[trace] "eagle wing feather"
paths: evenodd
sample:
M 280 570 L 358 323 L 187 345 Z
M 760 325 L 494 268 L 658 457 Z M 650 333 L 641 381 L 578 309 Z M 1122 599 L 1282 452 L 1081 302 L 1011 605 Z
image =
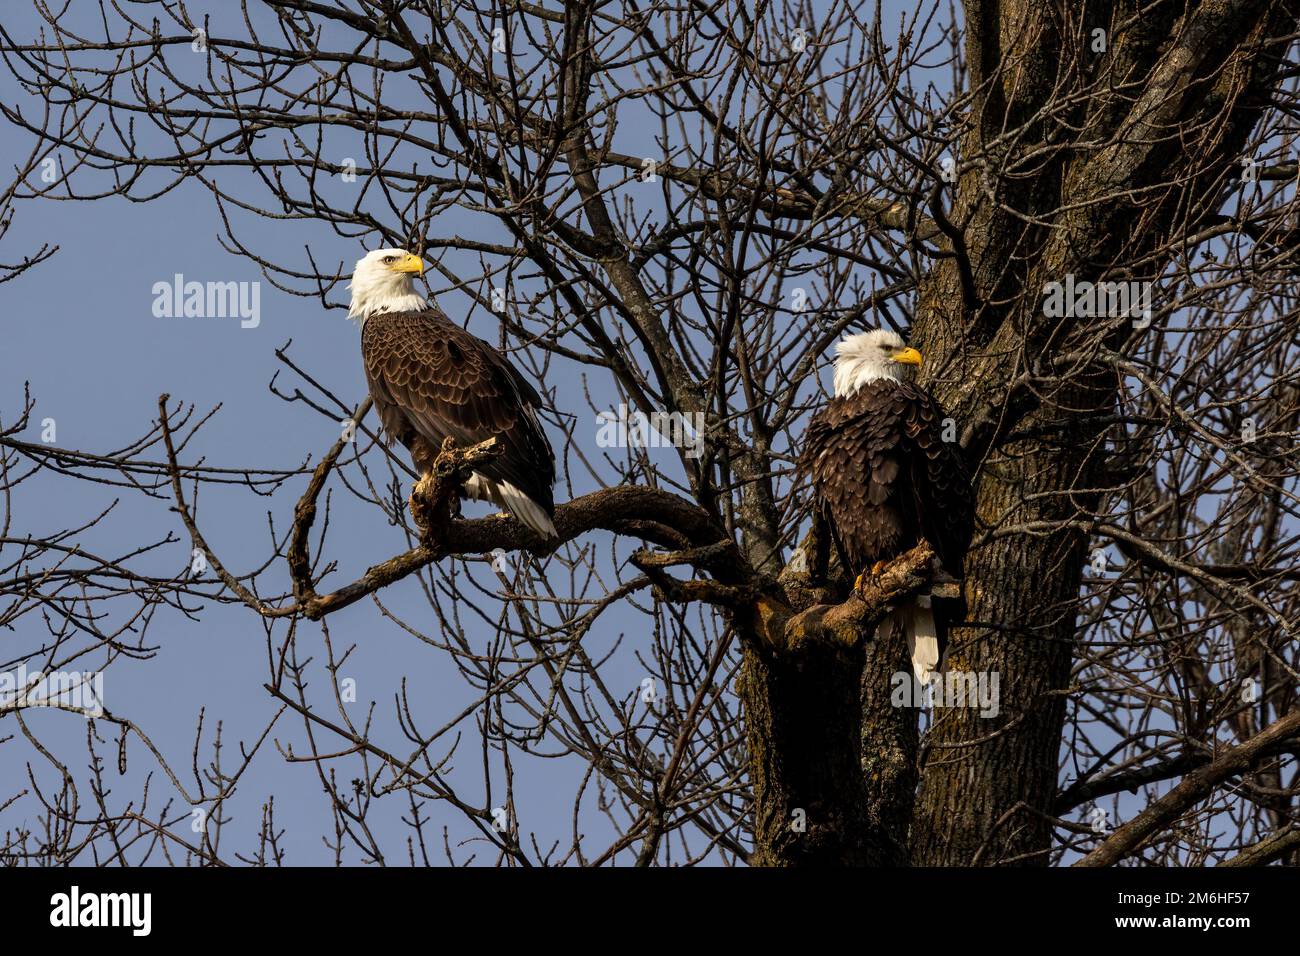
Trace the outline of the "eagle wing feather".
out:
M 470 446 L 498 435 L 506 447 L 501 455 L 477 469 L 487 478 L 512 484 L 553 514 L 554 454 L 536 415 L 542 399 L 503 354 L 433 310 L 422 312 L 379 313 L 369 317 L 362 332 L 362 348 L 367 381 L 385 432 L 411 449 L 418 468 L 427 468 L 448 436 L 461 446 Z
M 923 537 L 931 544 L 948 574 L 958 576 L 973 532 L 973 500 L 970 481 L 959 447 L 944 439 L 944 413 L 938 402 L 926 391 L 908 383 L 889 381 L 865 385 L 849 398 L 834 397 L 810 422 L 799 468 L 812 478 L 816 508 L 847 566 L 856 575 L 878 561 L 898 556 Z

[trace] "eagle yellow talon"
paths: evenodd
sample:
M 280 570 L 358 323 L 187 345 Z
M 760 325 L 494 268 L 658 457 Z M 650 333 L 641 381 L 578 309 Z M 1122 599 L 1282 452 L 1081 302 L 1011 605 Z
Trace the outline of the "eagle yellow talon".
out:
M 864 581 L 879 576 L 887 566 L 889 562 L 884 560 L 875 562 L 871 569 L 860 574 L 856 579 L 854 585 L 854 590 L 861 590 Z

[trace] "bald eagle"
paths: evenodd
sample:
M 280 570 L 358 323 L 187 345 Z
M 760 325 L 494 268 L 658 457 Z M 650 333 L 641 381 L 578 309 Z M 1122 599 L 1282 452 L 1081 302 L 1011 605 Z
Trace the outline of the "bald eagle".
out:
M 891 330 L 875 330 L 846 337 L 837 344 L 833 399 L 810 420 L 800 468 L 811 477 L 814 491 L 814 519 L 833 545 L 843 568 L 857 578 L 926 540 L 948 576 L 960 578 L 973 531 L 973 499 L 970 479 L 955 441 L 944 441 L 944 410 L 929 393 L 911 381 L 922 357 Z M 966 607 L 960 598 L 932 598 L 922 593 L 881 623 L 905 632 L 914 673 L 923 685 L 939 667 L 949 627 L 963 619 Z
M 389 441 L 398 440 L 410 451 L 416 467 L 426 478 L 445 438 L 450 437 L 462 448 L 499 436 L 505 452 L 473 473 L 463 489 L 466 496 L 495 503 L 543 538 L 556 537 L 552 486 L 555 480 L 555 456 L 536 415 L 542 401 L 536 391 L 501 352 L 459 327 L 414 291 L 413 280 L 424 271 L 424 261 L 403 249 L 373 250 L 357 262 L 350 285 L 352 295 L 349 316 L 361 323 L 363 360 L 370 394 Z

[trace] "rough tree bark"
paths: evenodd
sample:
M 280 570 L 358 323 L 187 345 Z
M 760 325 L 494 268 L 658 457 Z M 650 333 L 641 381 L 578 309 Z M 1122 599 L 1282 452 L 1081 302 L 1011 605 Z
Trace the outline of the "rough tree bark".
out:
M 966 5 L 973 116 L 962 159 L 980 159 L 961 175 L 950 219 L 959 224 L 966 252 L 939 262 L 922 291 L 915 338 L 930 360 L 931 386 L 967 431 L 967 452 L 984 463 L 977 504 L 982 523 L 1061 522 L 1093 515 L 1103 431 L 1088 418 L 1114 407 L 1117 376 L 1104 360 L 1085 362 L 1035 396 L 1026 386 L 1040 368 L 1055 368 L 1073 349 L 1120 345 L 1130 330 L 1120 326 L 1100 337 L 1094 320 L 1047 320 L 1042 311 L 1042 286 L 1069 275 L 1095 281 L 1121 275 L 1181 234 L 1193 234 L 1217 211 L 1225 180 L 1265 107 L 1280 62 L 1267 41 L 1293 32 L 1297 6 L 1264 0 L 1191 4 L 1089 3 L 1078 9 L 1026 0 L 995 3 L 973 0 Z M 1002 713 L 995 726 L 968 711 L 954 710 L 936 729 L 917 804 L 912 857 L 915 863 L 961 865 L 992 860 L 1047 864 L 1063 717 L 1087 535 L 1073 526 L 1036 538 L 1007 537 L 990 541 L 967 564 L 971 620 L 985 624 L 956 632 L 949 667 L 1001 673 Z M 1102 79 L 1069 117 L 1080 125 L 1072 143 L 1062 143 L 1062 128 L 1040 122 L 1039 106 Z M 1107 51 L 1089 60 L 1091 30 L 1106 30 Z M 1015 431 L 1050 437 L 1005 441 Z M 988 175 L 990 163 L 1017 175 Z M 1148 275 L 1159 266 L 1148 262 L 1138 275 Z M 878 710 L 866 722 L 889 719 Z

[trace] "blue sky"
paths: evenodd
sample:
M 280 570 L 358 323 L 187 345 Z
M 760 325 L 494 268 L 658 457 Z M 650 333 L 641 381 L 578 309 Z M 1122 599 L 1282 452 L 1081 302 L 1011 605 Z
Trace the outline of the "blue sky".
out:
M 267 387 L 278 370 L 282 389 L 299 385 L 273 352 L 292 340 L 291 358 L 352 405 L 366 396 L 357 329 L 342 309 L 324 310 L 318 300 L 279 292 L 253 263 L 222 248 L 223 227 L 209 191 L 190 181 L 145 205 L 113 196 L 92 202 L 22 202 L 4 248 L 11 259 L 48 240 L 60 247 L 53 258 L 3 287 L 5 347 L 0 351 L 0 421 L 9 426 L 20 412 L 25 382 L 37 401 L 25 439 L 39 441 L 42 420 L 55 420 L 58 445 L 101 454 L 123 446 L 148 429 L 162 392 L 205 412 L 221 407 L 181 456 L 216 466 L 291 469 L 324 453 L 340 433 L 337 423 L 278 399 Z M 228 766 L 279 708 L 262 687 L 267 678 L 266 635 L 258 619 L 240 607 L 207 606 L 192 618 L 162 611 L 148 632 L 149 660 L 116 660 L 106 675 L 106 707 L 137 722 L 178 771 L 188 771 L 196 721 L 204 713 L 204 760 L 219 722 Z M 364 602 L 331 616 L 329 624 L 336 647 L 356 646 L 344 673 L 357 681 L 359 700 L 348 713 L 359 722 L 374 700 L 374 739 L 402 746 L 393 699 L 408 679 L 414 713 L 435 727 L 474 698 L 449 662 Z M 106 521 L 78 538 L 85 547 L 113 553 L 172 533 L 181 539 L 136 564 L 149 573 L 172 576 L 190 563 L 190 542 L 168 502 L 49 475 L 23 485 L 12 501 L 16 536 L 37 535 L 86 521 L 116 501 Z M 334 856 L 321 840 L 333 827 L 313 767 L 283 760 L 275 745 L 303 753 L 302 722 L 283 716 L 224 812 L 233 819 L 223 839 L 223 856 L 253 848 L 263 799 L 274 796 L 288 864 L 330 863 Z M 204 489 L 197 519 L 214 552 L 237 572 L 261 563 L 269 551 L 267 511 L 275 512 L 277 531 L 288 525 L 303 479 L 268 500 L 238 488 Z M 318 261 L 345 268 L 377 243 L 346 239 L 319 225 L 270 221 L 234 212 L 237 233 L 254 250 L 280 263 L 305 263 L 306 244 Z M 260 282 L 260 323 L 247 329 L 235 318 L 161 318 L 153 315 L 154 285 L 178 274 L 199 282 Z M 341 567 L 325 584 L 337 586 L 407 546 L 397 530 L 335 488 L 329 554 Z M 518 766 L 519 824 L 543 843 L 567 837 L 572 810 L 575 761 L 536 760 Z M 614 691 L 633 697 L 646 673 L 634 655 L 648 619 L 616 608 L 583 643 L 594 657 L 622 646 L 604 671 Z M 557 407 L 580 417 L 577 433 L 593 457 L 596 423 L 584 393 L 606 408 L 619 403 L 608 382 L 577 367 L 553 370 L 547 380 L 558 385 Z M 57 711 L 30 711 L 30 729 L 84 781 L 87 761 L 84 721 Z M 125 778 L 109 773 L 118 810 L 137 797 L 146 774 L 154 774 L 154 810 L 163 787 L 156 762 L 132 739 Z M 385 591 L 381 600 L 395 614 L 438 631 L 418 582 L 412 577 Z M 31 768 L 49 786 L 58 776 L 24 745 L 0 746 L 0 779 L 16 783 Z M 453 774 L 469 800 L 482 806 L 488 798 L 470 721 L 464 727 L 472 738 Z M 382 800 L 375 825 L 382 842 L 405 863 L 402 799 Z M 39 620 L 29 616 L 6 638 L 0 664 L 6 669 L 45 636 Z M 438 221 L 438 230 L 486 239 L 485 217 L 451 212 Z M 452 844 L 475 833 L 460 813 L 434 803 L 426 808 L 438 828 L 446 824 Z M 470 645 L 484 652 L 497 638 L 490 624 L 468 616 L 464 623 Z M 0 816 L 0 829 L 33 824 L 30 799 Z M 30 149 L 27 137 L 0 126 L 7 157 Z M 470 321 L 471 331 L 495 341 L 495 319 L 480 310 Z M 0 78 L 0 96 L 7 102 L 34 102 L 6 75 Z M 22 16 L 7 17 L 6 27 L 17 37 L 32 32 Z M 592 834 L 609 828 L 602 816 L 592 812 L 583 827 Z M 595 487 L 575 463 L 576 494 Z M 450 295 L 438 301 L 459 320 L 465 313 Z M 339 142 L 338 156 L 361 155 L 358 145 Z M 447 263 L 472 276 L 472 258 Z M 111 734 L 101 750 L 111 761 L 117 747 Z M 478 564 L 474 572 L 486 587 L 498 588 Z M 302 653 L 323 658 L 318 637 Z M 101 666 L 103 655 L 91 655 L 78 666 Z M 362 855 L 348 848 L 342 861 L 357 864 Z M 466 514 L 489 513 L 483 505 L 466 504 Z M 313 672 L 319 688 L 326 679 L 318 663 Z M 610 534 L 591 536 L 606 549 Z M 504 783 L 494 767 L 496 795 Z M 345 301 L 341 286 L 330 301 Z M 491 240 L 507 241 L 499 227 Z

